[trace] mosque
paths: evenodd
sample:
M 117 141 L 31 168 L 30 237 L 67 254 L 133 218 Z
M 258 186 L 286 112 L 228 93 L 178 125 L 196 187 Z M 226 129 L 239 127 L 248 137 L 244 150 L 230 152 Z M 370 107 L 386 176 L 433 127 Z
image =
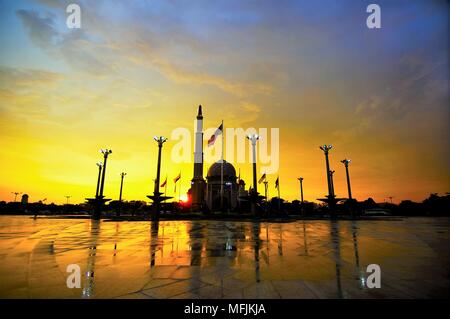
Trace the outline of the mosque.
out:
M 195 140 L 194 163 L 194 173 L 191 182 L 191 188 L 188 192 L 193 210 L 206 210 L 215 211 L 220 210 L 222 205 L 224 210 L 238 210 L 245 204 L 243 198 L 249 194 L 245 189 L 245 182 L 237 177 L 236 170 L 232 164 L 224 160 L 223 165 L 223 198 L 221 195 L 221 167 L 222 165 L 220 161 L 212 164 L 207 171 L 206 181 L 203 176 L 203 164 L 204 160 L 203 151 L 203 118 L 201 104 L 198 108 L 196 124 Z

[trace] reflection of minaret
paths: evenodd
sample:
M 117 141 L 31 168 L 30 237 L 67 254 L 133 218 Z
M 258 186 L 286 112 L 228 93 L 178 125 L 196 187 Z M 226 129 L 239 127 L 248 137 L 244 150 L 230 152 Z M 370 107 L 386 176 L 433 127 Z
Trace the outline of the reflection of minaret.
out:
M 204 232 L 204 227 L 194 222 L 192 222 L 188 231 L 190 248 L 190 266 L 202 266 L 202 250 L 205 249 L 206 251 L 206 240 Z
M 203 177 L 203 123 L 202 108 L 199 104 L 197 119 L 196 124 L 195 140 L 194 163 L 194 175 L 192 181 L 192 208 L 196 209 L 200 208 L 204 201 L 205 187 L 205 181 Z
M 205 251 L 207 255 L 207 245 L 208 233 L 204 233 L 208 230 L 202 222 L 196 222 L 192 221 L 188 230 L 188 234 L 189 238 L 191 260 L 190 261 L 190 275 L 194 278 L 201 278 L 201 270 L 204 265 L 201 263 L 205 261 L 202 257 L 202 252 Z M 202 284 L 199 280 L 190 280 L 190 293 L 195 294 L 201 288 Z

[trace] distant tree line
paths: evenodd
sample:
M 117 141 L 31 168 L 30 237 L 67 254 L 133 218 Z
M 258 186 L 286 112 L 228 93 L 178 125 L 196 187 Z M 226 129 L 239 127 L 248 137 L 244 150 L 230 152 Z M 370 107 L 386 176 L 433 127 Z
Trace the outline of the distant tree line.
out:
M 440 196 L 436 193 L 432 193 L 428 198 L 421 202 L 416 202 L 409 200 L 404 200 L 397 204 L 385 202 L 381 203 L 376 203 L 371 197 L 363 201 L 349 200 L 345 201 L 336 205 L 333 212 L 338 215 L 348 215 L 352 214 L 360 216 L 370 214 L 377 214 L 397 216 L 450 216 L 450 193 Z M 0 214 L 7 215 L 88 215 L 92 212 L 92 208 L 87 204 L 69 204 L 59 205 L 52 203 L 48 204 L 40 202 L 23 204 L 20 202 L 10 202 L 0 201 Z M 264 200 L 259 206 L 259 214 L 263 216 L 294 216 L 298 215 L 309 216 L 324 216 L 330 214 L 330 210 L 326 204 L 319 204 L 306 201 L 302 204 L 299 200 L 288 202 L 283 199 L 273 198 L 266 202 Z M 148 216 L 152 209 L 152 205 L 142 201 L 112 201 L 105 205 L 103 209 L 105 216 L 127 215 L 130 216 Z M 182 203 L 171 202 L 161 204 L 162 213 L 171 214 L 187 214 L 192 213 L 188 204 Z M 250 202 L 242 202 L 237 211 L 231 213 L 247 215 L 250 211 Z

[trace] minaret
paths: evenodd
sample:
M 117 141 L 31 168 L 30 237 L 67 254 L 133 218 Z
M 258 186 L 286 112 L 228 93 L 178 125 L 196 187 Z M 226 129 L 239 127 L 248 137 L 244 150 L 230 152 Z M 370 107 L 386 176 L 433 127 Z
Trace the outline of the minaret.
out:
M 194 163 L 194 175 L 192 181 L 192 209 L 200 209 L 204 201 L 205 195 L 205 181 L 203 177 L 203 123 L 202 106 L 199 104 L 196 125 L 195 140 Z

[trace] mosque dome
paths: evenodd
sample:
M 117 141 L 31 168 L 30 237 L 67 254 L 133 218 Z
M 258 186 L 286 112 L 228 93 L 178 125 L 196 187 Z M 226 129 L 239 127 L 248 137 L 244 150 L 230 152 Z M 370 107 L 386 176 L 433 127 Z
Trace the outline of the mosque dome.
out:
M 207 175 L 208 178 L 215 177 L 219 177 L 220 179 L 221 173 L 221 163 L 219 162 L 215 162 L 217 163 L 212 164 L 209 169 Z M 236 176 L 236 171 L 233 165 L 228 162 L 224 160 L 223 167 L 223 175 L 228 177 L 232 177 L 235 178 Z

